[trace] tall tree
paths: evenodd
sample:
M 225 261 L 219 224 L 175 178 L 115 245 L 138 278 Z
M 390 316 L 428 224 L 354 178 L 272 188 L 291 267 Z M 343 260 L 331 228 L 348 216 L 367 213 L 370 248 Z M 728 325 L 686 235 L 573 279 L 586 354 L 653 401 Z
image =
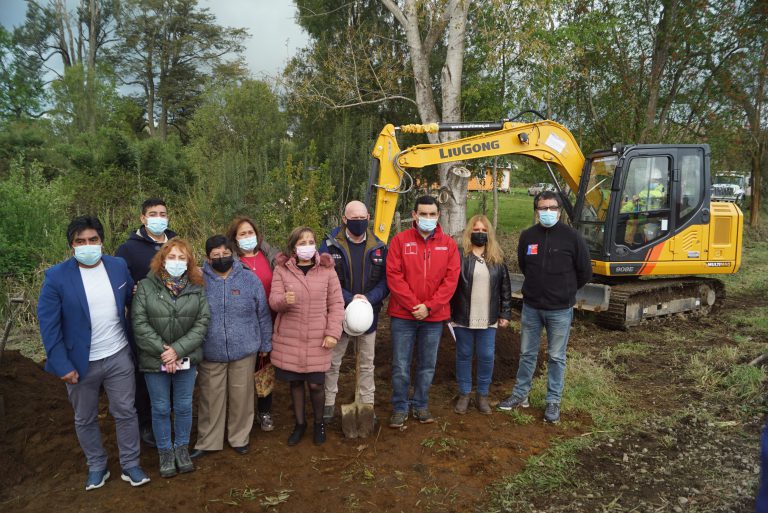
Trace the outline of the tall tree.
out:
M 37 59 L 39 65 L 56 74 L 59 78 L 63 78 L 65 70 L 77 65 L 85 72 L 77 75 L 81 78 L 80 86 L 85 93 L 83 107 L 80 112 L 84 126 L 91 131 L 95 130 L 98 115 L 96 108 L 98 89 L 97 66 L 103 62 L 107 65 L 109 54 L 108 50 L 113 29 L 114 0 L 80 0 L 75 10 L 68 9 L 65 0 L 49 0 L 47 4 L 42 4 L 34 0 L 27 0 L 26 22 L 16 30 L 15 36 L 28 55 Z M 51 60 L 58 57 L 61 67 Z
M 416 104 L 422 123 L 447 122 L 461 121 L 461 96 L 467 21 L 471 0 L 448 0 L 444 2 L 420 2 L 416 0 L 405 0 L 402 7 L 393 0 L 382 0 L 383 4 L 389 9 L 406 35 L 412 72 L 414 79 Z M 445 200 L 441 213 L 441 226 L 451 235 L 458 235 L 466 224 L 466 202 L 469 173 L 466 169 L 456 164 L 444 164 L 439 166 L 439 179 Z M 434 97 L 435 85 L 433 78 L 435 70 L 430 66 L 439 40 L 445 40 L 445 56 L 440 65 L 440 113 Z M 456 131 L 429 135 L 430 142 L 457 140 L 459 135 Z
M 742 111 L 746 134 L 746 148 L 750 162 L 752 196 L 751 201 L 750 225 L 756 228 L 759 224 L 763 187 L 763 171 L 768 159 L 768 3 L 758 0 L 740 3 L 736 12 L 729 11 L 727 27 L 728 38 L 725 45 L 727 51 L 721 60 L 711 59 L 710 64 L 717 77 L 723 93 L 731 101 L 735 108 Z
M 289 69 L 289 90 L 298 92 L 297 96 L 321 103 L 326 107 L 336 110 L 379 106 L 378 114 L 407 112 L 414 107 L 422 123 L 461 120 L 461 96 L 466 27 L 471 0 L 442 0 L 428 1 L 360 0 L 340 6 L 327 0 L 297 0 L 300 21 L 315 38 L 313 47 L 299 63 L 295 62 Z M 443 200 L 441 224 L 448 233 L 457 234 L 464 226 L 468 172 L 459 165 L 439 166 L 439 177 Z M 429 135 L 431 142 L 455 140 L 458 136 L 456 132 Z M 390 122 L 402 120 L 402 116 L 384 116 Z M 393 34 L 390 27 L 394 22 L 400 29 Z M 406 109 L 395 107 L 396 103 L 408 105 Z
M 243 50 L 242 42 L 247 35 L 246 29 L 222 27 L 216 24 L 215 16 L 206 8 L 199 8 L 197 0 L 125 0 L 119 15 L 118 32 L 121 40 L 118 51 L 122 55 L 121 68 L 125 84 L 139 86 L 143 91 L 148 131 L 165 139 L 171 126 L 186 137 L 186 124 L 201 99 L 205 84 L 213 75 L 224 74 L 245 76 L 243 66 L 224 60 L 229 55 L 237 57 Z
M 17 43 L 14 37 L 4 27 L 0 26 L 0 118 L 18 120 L 24 117 L 40 117 L 45 94 L 41 71 L 40 61 L 33 57 L 28 56 Z

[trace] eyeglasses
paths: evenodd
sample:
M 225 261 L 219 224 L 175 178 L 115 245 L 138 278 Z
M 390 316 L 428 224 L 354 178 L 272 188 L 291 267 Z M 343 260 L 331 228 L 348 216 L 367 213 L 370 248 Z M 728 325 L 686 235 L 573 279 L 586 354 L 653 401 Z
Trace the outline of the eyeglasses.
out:
M 537 207 L 536 210 L 542 212 L 546 211 L 550 211 L 554 212 L 558 211 L 560 207 L 558 206 L 551 206 L 547 207 Z

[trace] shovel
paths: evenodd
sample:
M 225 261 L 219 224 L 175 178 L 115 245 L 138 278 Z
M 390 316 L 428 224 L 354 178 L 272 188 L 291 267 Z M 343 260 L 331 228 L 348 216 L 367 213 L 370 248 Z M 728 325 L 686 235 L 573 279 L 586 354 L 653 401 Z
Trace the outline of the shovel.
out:
M 360 402 L 360 354 L 358 350 L 358 338 L 355 338 L 356 374 L 355 399 L 354 403 L 341 405 L 342 425 L 342 429 L 346 438 L 363 438 L 367 437 L 373 432 L 374 426 L 374 410 L 373 405 Z

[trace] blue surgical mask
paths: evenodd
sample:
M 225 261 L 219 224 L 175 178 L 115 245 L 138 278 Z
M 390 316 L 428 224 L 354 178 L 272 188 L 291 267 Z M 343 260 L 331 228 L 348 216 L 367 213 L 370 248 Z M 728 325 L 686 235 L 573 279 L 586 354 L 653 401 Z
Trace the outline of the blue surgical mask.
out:
M 165 265 L 165 270 L 172 276 L 177 278 L 181 276 L 186 272 L 187 268 L 187 262 L 183 260 L 166 260 Z
M 149 231 L 153 234 L 157 236 L 163 235 L 168 226 L 168 219 L 163 217 L 148 217 L 146 226 Z
M 90 245 L 83 245 L 74 247 L 74 255 L 77 261 L 82 264 L 88 266 L 93 266 L 99 261 L 102 255 L 102 246 L 92 244 Z
M 431 232 L 436 229 L 437 223 L 437 219 L 431 219 L 427 218 L 419 217 L 417 223 L 420 230 L 424 232 Z
M 240 248 L 245 251 L 251 251 L 255 249 L 257 245 L 257 238 L 254 234 L 254 236 L 244 238 L 237 241 Z
M 558 219 L 558 212 L 546 210 L 547 211 L 539 211 L 539 218 L 541 225 L 548 228 L 553 226 L 557 223 Z

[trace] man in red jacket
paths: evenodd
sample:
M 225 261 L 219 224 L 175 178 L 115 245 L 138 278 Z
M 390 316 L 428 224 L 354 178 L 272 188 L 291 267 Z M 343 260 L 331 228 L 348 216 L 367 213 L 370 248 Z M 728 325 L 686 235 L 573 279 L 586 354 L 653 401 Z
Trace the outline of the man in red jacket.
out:
M 434 374 L 443 323 L 451 317 L 449 303 L 457 285 L 460 269 L 460 260 L 456 243 L 438 226 L 439 208 L 437 201 L 432 196 L 423 196 L 417 199 L 413 213 L 413 228 L 398 234 L 391 241 L 386 265 L 388 286 L 391 294 L 388 310 L 391 317 L 391 332 L 393 347 L 392 378 L 392 397 L 393 411 L 389 425 L 393 428 L 401 428 L 408 417 L 410 405 L 413 409 L 413 415 L 420 423 L 432 423 L 434 419 L 428 409 L 428 394 Z M 413 397 L 409 402 L 410 371 L 414 348 L 417 352 L 417 364 Z

